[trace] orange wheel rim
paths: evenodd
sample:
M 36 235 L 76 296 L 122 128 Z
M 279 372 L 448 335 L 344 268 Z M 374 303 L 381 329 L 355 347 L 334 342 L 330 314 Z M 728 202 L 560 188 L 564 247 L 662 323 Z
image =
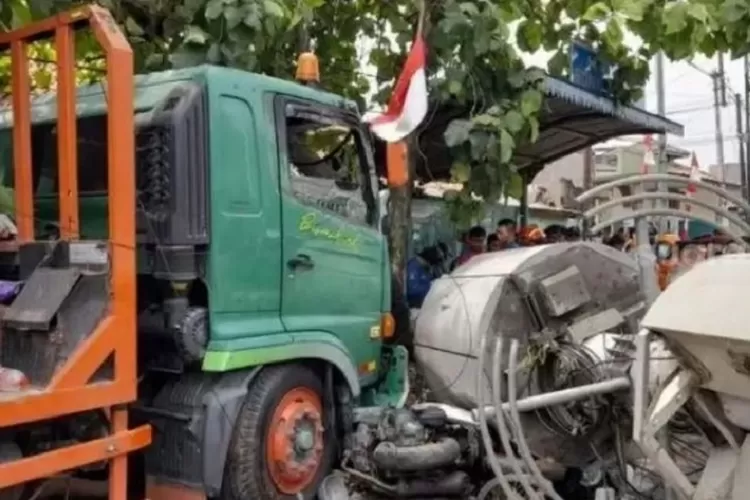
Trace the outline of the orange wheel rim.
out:
M 321 466 L 324 444 L 322 417 L 322 404 L 320 396 L 313 390 L 303 387 L 298 387 L 287 392 L 278 404 L 269 422 L 266 440 L 266 454 L 267 468 L 271 479 L 278 490 L 283 494 L 292 495 L 302 492 L 313 482 Z

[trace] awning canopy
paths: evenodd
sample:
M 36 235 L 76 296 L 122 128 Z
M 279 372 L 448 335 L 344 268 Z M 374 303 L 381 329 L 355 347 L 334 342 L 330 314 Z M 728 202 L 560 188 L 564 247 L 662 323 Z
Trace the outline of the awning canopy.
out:
M 514 162 L 531 178 L 547 164 L 593 145 L 619 136 L 637 134 L 657 134 L 666 133 L 680 136 L 684 135 L 684 127 L 670 120 L 634 107 L 618 105 L 611 99 L 594 94 L 570 82 L 547 76 L 543 82 L 545 97 L 540 118 L 540 135 L 536 143 L 518 146 Z M 420 158 L 417 165 L 417 177 L 424 181 L 450 178 L 451 157 L 442 137 L 452 119 L 468 117 L 470 107 L 447 104 L 431 111 L 420 138 Z M 379 165 L 384 165 L 385 161 L 379 161 Z

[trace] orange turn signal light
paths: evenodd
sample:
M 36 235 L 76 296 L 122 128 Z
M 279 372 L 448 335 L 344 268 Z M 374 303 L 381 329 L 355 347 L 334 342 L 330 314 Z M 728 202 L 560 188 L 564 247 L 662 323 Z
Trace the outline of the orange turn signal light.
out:
M 381 314 L 381 323 L 380 327 L 381 331 L 381 338 L 392 338 L 395 333 L 395 319 L 390 312 Z

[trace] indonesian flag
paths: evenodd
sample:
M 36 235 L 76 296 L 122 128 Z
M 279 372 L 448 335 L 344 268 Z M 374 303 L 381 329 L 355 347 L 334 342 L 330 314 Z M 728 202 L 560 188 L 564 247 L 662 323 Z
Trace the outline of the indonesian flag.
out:
M 423 120 L 428 110 L 428 96 L 426 74 L 426 48 L 422 35 L 418 34 L 412 46 L 404 67 L 398 78 L 385 113 L 370 113 L 364 116 L 363 120 L 369 124 L 374 134 L 384 141 L 391 143 L 400 141 L 415 130 Z
M 692 196 L 696 191 L 696 186 L 695 182 L 699 182 L 701 179 L 701 175 L 700 170 L 695 152 L 693 152 L 691 159 L 691 165 L 690 176 L 689 178 L 690 182 L 687 187 L 686 191 L 688 196 Z
M 655 160 L 653 152 L 653 138 L 650 134 L 645 136 L 643 142 L 644 146 L 644 154 L 643 161 L 641 169 L 641 174 L 648 174 L 650 170 L 651 166 L 655 164 Z

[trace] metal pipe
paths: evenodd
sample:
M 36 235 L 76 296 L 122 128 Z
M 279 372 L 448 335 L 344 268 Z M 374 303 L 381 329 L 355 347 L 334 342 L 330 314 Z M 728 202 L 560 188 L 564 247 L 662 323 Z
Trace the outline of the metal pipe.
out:
M 539 486 L 543 489 L 545 496 L 554 500 L 563 500 L 555 490 L 553 486 L 542 474 L 536 461 L 532 456 L 522 428 L 517 402 L 517 382 L 519 341 L 516 339 L 512 339 L 509 357 L 508 372 L 508 404 L 510 407 L 510 419 L 512 426 L 516 431 L 516 442 L 520 453 L 526 464 Z
M 487 453 L 487 458 L 491 468 L 496 476 L 506 498 L 510 500 L 521 500 L 519 496 L 510 485 L 502 469 L 502 467 L 496 455 L 492 451 L 494 448 L 485 412 L 485 376 L 486 378 L 485 370 L 488 353 L 487 352 L 487 335 L 482 335 L 480 342 L 480 353 L 478 363 L 478 369 L 476 377 L 476 386 L 478 409 L 478 419 L 482 441 Z M 498 427 L 504 426 L 505 424 L 502 414 L 498 420 Z
M 599 213 L 621 205 L 652 199 L 659 199 L 679 201 L 702 207 L 724 217 L 731 222 L 745 231 L 750 235 L 750 224 L 746 223 L 743 219 L 722 208 L 698 199 L 693 199 L 683 194 L 666 192 L 662 193 L 641 193 L 622 198 L 616 198 L 605 203 L 596 206 L 586 211 L 583 215 L 584 218 L 592 218 Z M 692 217 L 692 212 L 685 212 L 685 217 Z
M 542 500 L 538 493 L 532 488 L 529 478 L 525 475 L 521 467 L 521 462 L 516 459 L 514 450 L 511 444 L 509 432 L 505 425 L 505 414 L 502 403 L 502 386 L 501 367 L 505 365 L 501 363 L 504 343 L 502 336 L 497 336 L 494 352 L 491 383 L 492 395 L 495 412 L 497 422 L 503 422 L 498 427 L 502 444 L 506 455 L 509 459 L 512 470 L 519 479 L 521 485 L 527 496 L 531 500 Z M 516 438 L 518 438 L 518 431 L 514 432 Z
M 619 216 L 613 218 L 599 223 L 591 229 L 594 233 L 600 231 L 604 228 L 632 218 L 645 217 L 651 215 L 656 215 L 676 217 L 684 217 L 685 212 L 681 210 L 669 209 L 645 209 L 639 211 Z M 743 239 L 747 235 L 738 232 L 731 227 L 722 229 L 731 236 L 736 243 L 742 245 L 746 250 L 748 246 Z M 692 214 L 691 219 L 703 222 L 709 225 L 716 226 L 716 221 L 712 221 L 704 217 Z
M 667 183 L 686 185 L 691 184 L 719 195 L 741 208 L 746 214 L 750 214 L 750 204 L 741 198 L 735 196 L 723 189 L 702 181 L 669 174 L 648 174 L 644 175 L 634 175 L 617 179 L 607 183 L 599 185 L 584 193 L 576 198 L 576 202 L 580 204 L 598 195 L 599 194 L 624 185 L 663 181 Z
M 643 329 L 635 336 L 635 342 L 636 348 L 635 359 L 632 367 L 634 392 L 633 423 L 633 441 L 640 442 L 643 432 L 646 409 L 649 403 L 648 398 L 649 364 L 650 356 L 650 333 L 647 329 Z
M 581 400 L 596 395 L 606 394 L 629 389 L 631 385 L 630 377 L 622 376 L 608 380 L 547 393 L 527 397 L 517 402 L 517 408 L 519 412 L 529 412 L 541 409 L 547 407 Z M 495 409 L 488 406 L 483 409 L 486 416 L 495 416 Z M 502 405 L 503 412 L 511 409 L 508 403 Z M 481 410 L 472 410 L 472 415 Z

